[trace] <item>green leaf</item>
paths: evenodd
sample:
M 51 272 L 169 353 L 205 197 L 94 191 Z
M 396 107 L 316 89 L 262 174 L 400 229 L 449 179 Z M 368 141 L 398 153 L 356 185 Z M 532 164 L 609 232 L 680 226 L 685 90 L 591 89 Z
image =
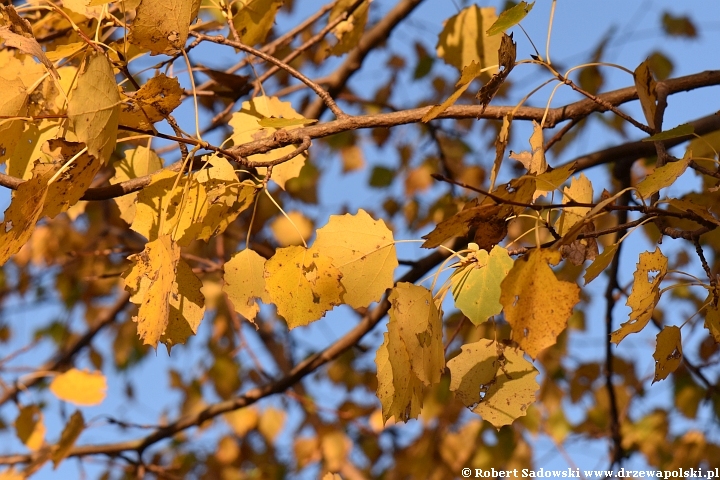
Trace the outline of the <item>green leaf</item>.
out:
M 679 176 L 682 175 L 689 165 L 690 158 L 685 158 L 678 161 L 669 163 L 655 170 L 637 185 L 637 193 L 643 198 L 648 198 L 661 189 L 672 185 Z
M 452 293 L 457 307 L 476 325 L 486 321 L 489 317 L 499 314 L 502 310 L 500 299 L 501 290 L 500 285 L 512 267 L 513 261 L 504 248 L 496 245 L 489 254 L 484 249 L 471 253 L 465 258 L 476 260 L 469 262 L 464 268 L 456 270 L 451 279 L 453 289 Z
M 395 172 L 389 168 L 380 166 L 377 166 L 373 168 L 369 182 L 369 186 L 377 188 L 382 188 L 387 187 L 391 185 L 394 179 Z
M 690 124 L 683 124 L 668 130 L 664 131 L 642 140 L 644 142 L 658 141 L 662 141 L 686 136 L 694 133 L 694 127 Z
M 523 0 L 520 3 L 509 9 L 501 13 L 496 22 L 486 31 L 486 35 L 492 36 L 502 32 L 521 22 L 532 9 L 535 3 L 533 2 L 529 4 Z

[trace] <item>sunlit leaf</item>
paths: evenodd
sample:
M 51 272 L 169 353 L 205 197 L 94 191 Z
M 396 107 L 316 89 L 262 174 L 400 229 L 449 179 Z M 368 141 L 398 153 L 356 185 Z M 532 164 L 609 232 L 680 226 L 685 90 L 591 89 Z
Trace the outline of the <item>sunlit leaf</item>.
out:
M 63 429 L 61 436 L 51 455 L 54 467 L 57 468 L 64 458 L 66 458 L 73 446 L 85 427 L 84 417 L 80 411 L 76 411 L 70 418 Z
M 19 413 L 14 423 L 16 434 L 19 439 L 31 450 L 35 451 L 42 447 L 46 430 L 43 420 L 43 413 L 38 405 L 28 405 L 19 409 Z
M 536 249 L 516 261 L 501 285 L 502 291 L 500 301 L 503 306 L 506 319 L 512 328 L 512 339 L 527 353 L 534 359 L 544 349 L 554 344 L 558 336 L 566 328 L 568 319 L 572 313 L 574 305 L 580 300 L 580 289 L 576 284 L 565 281 L 558 280 L 550 265 L 556 265 L 561 259 L 560 251 L 549 249 Z
M 684 173 L 688 166 L 690 161 L 690 157 L 686 157 L 678 161 L 671 162 L 656 169 L 642 181 L 637 186 L 637 192 L 640 197 L 646 199 L 663 188 L 669 187 Z
M 689 124 L 683 124 L 668 130 L 667 130 L 651 136 L 642 140 L 646 142 L 653 141 L 663 141 L 686 136 L 694 134 L 694 129 L 693 125 Z
M 655 373 L 653 383 L 666 379 L 669 374 L 673 372 L 678 368 L 682 361 L 683 352 L 681 340 L 681 329 L 675 326 L 665 326 L 657 336 L 657 342 L 655 351 L 653 357 L 655 360 Z
M 488 36 L 485 32 L 497 19 L 494 7 L 479 7 L 475 5 L 471 5 L 446 21 L 438 40 L 437 53 L 440 58 L 460 71 L 474 61 L 482 68 L 498 64 L 497 55 L 500 46 L 501 38 L 496 36 Z M 497 70 L 488 72 L 494 74 Z
M 191 22 L 197 14 L 197 7 L 199 3 L 192 0 L 164 0 L 160 2 L 153 0 L 142 0 L 137 8 L 136 17 L 130 29 L 129 41 L 151 52 L 151 55 L 163 54 L 172 55 L 179 52 L 183 48 L 188 37 L 189 27 Z
M 596 257 L 592 264 L 588 267 L 584 276 L 585 285 L 589 284 L 593 280 L 606 269 L 614 257 L 618 249 L 618 244 L 616 243 L 606 247 L 602 253 Z
M 54 377 L 49 387 L 51 392 L 60 399 L 77 405 L 86 406 L 91 406 L 101 404 L 106 397 L 107 383 L 105 376 L 101 372 L 97 371 L 93 372 L 72 368 L 66 372 Z
M 502 12 L 493 25 L 486 31 L 486 35 L 491 36 L 502 32 L 521 22 L 532 9 L 535 3 L 536 2 L 529 3 L 522 1 L 516 5 Z
M 641 252 L 633 278 L 632 290 L 625 304 L 632 309 L 629 320 L 622 324 L 620 328 L 611 334 L 611 342 L 619 344 L 627 335 L 641 331 L 647 324 L 651 318 L 655 307 L 660 298 L 660 284 L 667 272 L 668 260 L 657 247 L 654 252 Z
M 393 276 L 398 264 L 392 231 L 388 229 L 383 220 L 374 220 L 361 208 L 356 215 L 346 214 L 342 216 L 336 215 L 331 216 L 328 224 L 317 231 L 317 237 L 310 251 L 319 252 L 332 258 L 334 264 L 342 274 L 342 284 L 346 291 L 343 297 L 344 302 L 354 308 L 365 307 L 380 299 L 385 291 L 393 286 Z
M 342 304 L 342 297 L 345 291 L 341 283 L 342 274 L 327 255 L 297 246 L 276 249 L 275 256 L 266 261 L 264 274 L 266 290 L 273 302 L 277 307 L 278 312 L 286 321 L 290 329 L 308 324 L 319 319 L 335 306 Z
M 484 339 L 474 343 L 463 345 L 461 353 L 447 363 L 451 374 L 450 389 L 462 403 L 497 428 L 510 424 L 518 418 L 525 415 L 529 406 L 535 401 L 535 393 L 539 387 L 535 379 L 539 373 L 532 364 L 524 359 L 522 352 L 507 348 L 491 340 Z
M 89 154 L 99 159 L 104 163 L 108 162 L 115 147 L 118 127 L 120 107 L 120 99 L 112 66 L 105 56 L 95 53 L 88 57 L 81 68 L 77 81 L 77 86 L 71 94 L 67 112 L 68 117 L 79 140 L 87 145 Z
M 654 79 L 647 60 L 637 67 L 634 73 L 634 79 L 636 88 L 643 112 L 650 128 L 655 128 L 655 115 L 657 108 L 656 82 Z
M 259 310 L 259 306 L 256 300 L 261 300 L 265 303 L 270 303 L 270 298 L 265 289 L 265 279 L 263 275 L 265 264 L 265 259 L 251 249 L 245 249 L 235 254 L 224 266 L 224 276 L 225 284 L 223 288 L 232 302 L 236 311 L 249 321 L 253 322 Z
M 466 257 L 465 266 L 456 270 L 451 279 L 453 287 L 453 295 L 456 305 L 476 326 L 485 321 L 490 317 L 499 314 L 502 310 L 500 299 L 501 292 L 500 287 L 501 283 L 512 267 L 513 261 L 503 247 L 495 246 L 489 254 L 484 250 L 473 252 Z
M 272 27 L 278 10 L 283 4 L 283 0 L 242 0 L 236 3 L 239 9 L 233 18 L 233 23 L 242 43 L 252 46 L 264 42 L 265 38 Z

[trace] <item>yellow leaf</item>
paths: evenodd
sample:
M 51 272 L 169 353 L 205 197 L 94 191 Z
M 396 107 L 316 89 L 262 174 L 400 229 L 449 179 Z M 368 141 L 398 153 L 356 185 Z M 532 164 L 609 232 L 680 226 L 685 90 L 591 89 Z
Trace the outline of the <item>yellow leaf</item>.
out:
M 232 140 L 238 145 L 273 136 L 278 129 L 270 127 L 264 127 L 259 124 L 261 120 L 270 118 L 303 119 L 302 115 L 295 112 L 289 102 L 282 102 L 276 97 L 269 97 L 261 96 L 242 103 L 241 110 L 233 115 L 228 124 L 233 128 Z M 298 176 L 307 158 L 307 151 L 287 162 L 274 166 L 272 173 L 272 180 L 284 189 L 287 181 Z M 293 144 L 262 154 L 252 155 L 247 159 L 251 162 L 265 162 L 279 159 L 293 152 L 296 148 Z M 267 168 L 258 168 L 259 174 L 266 174 Z M 291 130 L 301 126 L 290 126 L 284 130 Z
M 332 259 L 326 255 L 297 246 L 276 249 L 275 256 L 266 261 L 264 274 L 267 292 L 277 307 L 278 314 L 285 319 L 290 329 L 308 324 L 321 318 L 327 311 L 342 303 L 342 296 L 345 291 L 340 281 L 342 274 L 333 264 Z
M 479 250 L 468 255 L 465 261 L 467 265 L 456 270 L 451 277 L 455 302 L 456 307 L 476 326 L 485 321 L 490 317 L 498 314 L 503 310 L 500 301 L 501 291 L 500 287 L 501 283 L 513 266 L 513 261 L 503 247 L 495 246 L 488 255 L 487 250 Z
M 665 379 L 668 375 L 676 370 L 681 363 L 683 353 L 681 339 L 681 329 L 675 326 L 665 326 L 657 336 L 657 340 L 656 349 L 653 355 L 655 362 L 655 373 L 653 383 Z
M 650 70 L 648 60 L 644 60 L 636 69 L 634 73 L 634 80 L 641 106 L 649 127 L 655 129 L 655 114 L 657 106 L 656 83 Z
M 460 354 L 448 362 L 451 375 L 450 389 L 462 403 L 497 428 L 510 424 L 518 418 L 525 415 L 529 406 L 535 401 L 535 393 L 539 387 L 534 377 L 539 373 L 532 364 L 524 359 L 522 352 L 504 348 L 500 343 L 484 339 L 474 343 L 463 345 Z
M 653 194 L 658 192 L 663 188 L 669 187 L 686 171 L 691 159 L 691 155 L 686 154 L 684 158 L 674 162 L 670 162 L 661 167 L 657 168 L 637 185 L 637 192 L 640 197 L 644 199 L 650 198 Z
M 143 129 L 152 129 L 153 124 L 168 117 L 181 103 L 183 91 L 177 78 L 172 78 L 159 74 L 146 82 L 137 92 L 128 93 L 124 94 L 133 100 L 123 104 L 119 117 L 121 124 Z
M 422 406 L 425 387 L 438 383 L 445 366 L 440 313 L 436 307 L 431 292 L 423 287 L 408 283 L 399 283 L 392 291 L 389 297 L 392 306 L 389 313 L 388 330 L 384 337 L 384 342 L 377 351 L 376 360 L 378 380 L 377 394 L 382 404 L 384 422 L 393 416 L 396 421 L 406 421 L 410 418 L 416 418 Z
M 82 414 L 80 411 L 76 411 L 68 421 L 64 428 L 60 438 L 51 455 L 55 470 L 65 457 L 66 458 L 73 446 L 85 427 L 84 419 Z
M 58 74 L 55 68 L 45 54 L 40 45 L 34 37 L 31 24 L 25 19 L 19 16 L 12 5 L 5 6 L 0 4 L 0 39 L 3 39 L 5 47 L 13 47 L 18 49 L 24 53 L 34 56 L 45 66 L 52 75 L 58 78 Z
M 73 368 L 55 377 L 50 384 L 49 389 L 57 398 L 77 405 L 90 406 L 99 405 L 105 399 L 107 387 L 106 380 L 102 373 L 98 371 L 92 372 L 84 370 L 83 371 Z
M 325 465 L 325 468 L 330 471 L 340 471 L 347 462 L 347 458 L 353 446 L 352 442 L 344 432 L 339 430 L 333 430 L 323 434 L 320 441 L 320 447 Z
M 19 79 L 8 80 L 0 76 L 0 91 L 4 93 L 0 97 L 0 116 L 7 117 L 17 116 L 22 117 L 27 115 L 27 102 L 28 96 L 23 82 Z M 0 119 L 0 163 L 3 163 L 13 157 L 14 152 L 20 141 L 20 137 L 23 131 L 26 121 L 21 119 L 14 120 L 8 119 Z
M 14 424 L 17 436 L 30 450 L 35 451 L 39 449 L 43 444 L 46 429 L 43 422 L 43 415 L 38 405 L 29 405 L 21 408 Z
M 123 159 L 114 164 L 115 174 L 110 181 L 112 185 L 154 173 L 162 168 L 162 161 L 152 149 L 138 145 L 138 148 L 125 150 Z M 132 224 L 136 214 L 136 200 L 138 195 L 137 191 L 133 193 L 113 198 L 120 211 L 120 217 L 129 224 Z
M 273 443 L 275 439 L 282 429 L 285 421 L 286 415 L 285 411 L 272 408 L 268 408 L 261 413 L 258 423 L 258 429 L 268 443 Z
M 32 178 L 32 172 L 35 161 L 46 162 L 50 162 L 53 160 L 46 154 L 42 150 L 48 140 L 58 138 L 58 133 L 60 124 L 54 120 L 45 119 L 38 122 L 27 123 L 17 146 L 15 149 L 13 157 L 8 159 L 6 168 L 9 175 L 26 180 Z
M 80 41 L 82 42 L 75 42 L 68 44 L 63 44 L 57 45 L 55 49 L 51 51 L 46 52 L 48 59 L 53 62 L 66 58 L 71 57 L 88 47 L 87 43 Z
M 9 207 L 5 210 L 3 223 L 0 227 L 0 265 L 4 264 L 11 256 L 18 252 L 31 236 L 37 222 L 40 218 L 47 193 L 47 183 L 53 172 L 47 172 L 42 175 L 36 175 L 31 179 L 21 184 L 16 191 Z
M 254 251 L 249 249 L 245 249 L 235 254 L 224 266 L 224 282 L 223 291 L 226 292 L 236 311 L 253 324 L 259 309 L 256 299 L 260 299 L 265 303 L 271 303 L 270 297 L 265 289 L 265 279 L 263 275 L 266 260 Z
M 243 437 L 250 431 L 257 427 L 259 420 L 259 415 L 257 410 L 252 407 L 246 407 L 228 413 L 223 416 L 232 429 L 235 434 L 239 437 Z
M 142 0 L 137 8 L 135 20 L 130 28 L 129 41 L 147 50 L 151 50 L 151 55 L 163 54 L 172 55 L 178 53 L 184 46 L 188 36 L 190 24 L 197 14 L 196 2 L 191 0 Z
M 393 275 L 398 264 L 393 236 L 382 220 L 375 220 L 361 208 L 356 215 L 332 215 L 328 224 L 317 230 L 317 237 L 311 249 L 333 258 L 333 263 L 342 273 L 342 283 L 346 291 L 342 300 L 353 308 L 366 307 L 371 303 L 379 300 L 387 289 L 393 286 Z
M 329 472 L 325 474 L 322 480 L 343 480 L 341 476 L 338 474 Z
M 269 226 L 275 238 L 280 246 L 284 247 L 292 245 L 302 245 L 304 240 L 309 240 L 313 232 L 313 223 L 299 211 L 292 211 L 287 213 L 287 217 L 283 215 L 278 216 Z
M 560 187 L 574 172 L 577 167 L 577 163 L 573 162 L 552 170 L 547 170 L 535 178 L 536 186 L 537 190 L 549 192 L 560 188 Z
M 233 23 L 240 37 L 240 41 L 245 44 L 252 46 L 258 44 L 263 43 L 268 33 L 273 26 L 275 17 L 278 10 L 283 5 L 283 0 L 240 0 L 238 3 L 239 9 L 233 18 Z
M 168 236 L 164 236 L 147 243 L 142 253 L 128 257 L 134 263 L 123 275 L 125 282 L 125 289 L 132 293 L 131 301 L 140 305 L 138 315 L 133 318 L 138 324 L 138 335 L 143 342 L 156 348 L 159 341 L 166 344 L 168 351 L 176 344 L 184 343 L 189 336 L 195 333 L 204 313 L 204 298 L 200 290 L 202 285 L 190 268 L 180 257 L 180 247 Z
M 489 36 L 484 33 L 498 18 L 493 7 L 485 7 L 481 8 L 476 5 L 472 5 L 446 21 L 437 43 L 437 54 L 447 63 L 462 71 L 464 67 L 470 65 L 473 61 L 478 63 L 481 68 L 496 65 L 498 61 L 497 53 L 502 39 L 498 36 Z M 494 69 L 490 74 L 496 73 L 498 69 Z
M 101 161 L 85 152 L 78 155 L 84 148 L 81 144 L 60 139 L 50 139 L 43 147 L 44 152 L 54 159 L 54 164 L 39 164 L 34 168 L 42 173 L 42 166 L 54 174 L 70 160 L 74 159 L 53 182 L 49 184 L 46 198 L 41 216 L 46 216 L 53 218 L 60 213 L 64 212 L 77 203 L 85 192 L 91 185 L 95 176 L 102 166 Z
M 113 69 L 107 58 L 103 54 L 93 53 L 84 62 L 77 79 L 77 86 L 70 96 L 67 113 L 79 141 L 87 145 L 89 153 L 106 164 L 115 148 L 120 107 L 120 98 L 115 80 Z
M 533 121 L 533 132 L 531 135 L 530 140 L 531 152 L 510 153 L 510 158 L 514 159 L 522 163 L 530 175 L 539 175 L 545 173 L 548 168 L 544 152 L 542 127 L 535 121 Z
M 618 248 L 618 243 L 606 247 L 602 254 L 598 255 L 591 265 L 588 267 L 584 276 L 585 284 L 586 285 L 596 278 L 603 271 L 604 271 L 613 259 Z
M 516 341 L 524 351 L 534 358 L 544 349 L 554 344 L 558 335 L 566 328 L 568 319 L 572 313 L 573 307 L 580 299 L 580 289 L 575 283 L 558 280 L 549 265 L 556 265 L 561 260 L 561 252 L 550 249 L 536 249 L 520 259 L 516 260 L 513 267 L 501 285 L 502 292 L 500 301 L 504 307 L 505 317 L 512 328 L 512 340 Z
M 631 293 L 628 297 L 626 305 L 632 308 L 629 320 L 622 324 L 620 328 L 611 334 L 611 342 L 618 344 L 629 334 L 641 331 L 647 324 L 651 318 L 655 307 L 660 298 L 660 284 L 667 272 L 667 259 L 657 247 L 653 253 L 647 252 L 641 253 L 634 276 Z
M 98 5 L 90 6 L 90 0 L 63 0 L 63 6 L 68 9 L 80 15 L 82 15 L 88 18 L 92 18 L 99 19 L 102 13 L 103 7 Z
M 565 204 L 571 201 L 582 203 L 592 203 L 593 197 L 593 190 L 591 182 L 582 173 L 580 176 L 573 178 L 569 187 L 564 187 L 563 192 L 563 199 L 562 203 Z M 569 232 L 574 225 L 583 220 L 591 209 L 591 207 L 567 207 L 563 209 L 557 222 L 556 231 L 562 236 Z
M 226 159 L 213 155 L 206 157 L 209 168 L 204 168 L 195 174 L 195 179 L 205 187 L 207 207 L 199 226 L 200 230 L 196 235 L 197 239 L 207 241 L 212 237 L 224 232 L 228 225 L 234 221 L 238 215 L 253 204 L 256 195 L 260 187 L 248 179 L 240 183 L 233 167 Z M 198 229 L 192 229 L 193 233 Z
M 467 89 L 475 78 L 477 78 L 482 72 L 482 68 L 480 64 L 474 61 L 472 61 L 469 65 L 462 67 L 461 77 L 456 84 L 456 89 L 454 93 L 440 105 L 435 105 L 422 117 L 422 121 L 427 122 L 435 118 L 454 104 Z
M 21 472 L 16 472 L 14 467 L 9 467 L 11 468 L 0 473 L 0 480 L 24 480 L 28 477 Z
M 520 3 L 502 12 L 497 20 L 486 32 L 487 35 L 495 35 L 504 31 L 519 23 L 532 9 L 535 3 L 535 2 L 529 4 L 522 0 Z
M 716 299 L 711 292 L 705 301 L 707 305 L 704 310 L 705 316 L 705 326 L 714 338 L 715 342 L 720 343 L 720 308 L 718 308 L 718 304 Z
M 154 240 L 164 235 L 170 235 L 181 245 L 187 245 L 197 238 L 203 226 L 198 222 L 206 215 L 208 206 L 207 197 L 204 185 L 191 176 L 183 176 L 173 189 L 179 173 L 163 170 L 152 176 L 152 183 L 139 192 L 136 205 L 136 212 L 131 228 L 145 237 L 149 240 Z
M 338 24 L 332 31 L 338 41 L 329 51 L 330 55 L 339 56 L 349 52 L 357 46 L 362 36 L 368 17 L 369 6 L 372 0 L 367 0 L 360 4 L 355 10 L 350 17 Z M 332 23 L 350 7 L 354 3 L 354 0 L 340 0 L 334 6 L 328 18 L 328 24 Z

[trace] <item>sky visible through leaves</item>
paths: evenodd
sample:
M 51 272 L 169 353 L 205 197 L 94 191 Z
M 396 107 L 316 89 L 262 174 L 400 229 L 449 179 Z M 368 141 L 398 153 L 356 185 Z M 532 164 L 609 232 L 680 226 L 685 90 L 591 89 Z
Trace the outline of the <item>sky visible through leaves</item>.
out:
M 630 39 L 624 44 L 619 42 L 609 47 L 605 60 L 629 66 L 636 66 L 649 54 L 658 38 L 652 30 L 658 26 L 660 12 L 665 8 L 672 10 L 677 8 L 675 2 L 653 2 L 652 12 L 643 12 L 641 7 L 629 8 L 621 2 L 608 2 L 604 5 L 586 5 L 581 6 L 560 2 L 556 14 L 552 44 L 553 60 L 570 66 L 580 60 L 580 55 L 585 55 L 605 32 L 604 28 L 614 24 L 622 31 L 626 31 Z M 164 347 L 138 370 L 134 371 L 132 380 L 121 375 L 108 378 L 107 392 L 102 384 L 91 392 L 98 397 L 106 394 L 106 400 L 102 407 L 84 409 L 81 417 L 73 417 L 71 427 L 98 420 L 105 411 L 122 412 L 125 407 L 114 399 L 113 393 L 125 388 L 126 382 L 138 385 L 154 383 L 159 386 L 150 393 L 143 393 L 137 402 L 141 405 L 140 414 L 132 418 L 136 423 L 156 422 L 160 411 L 176 402 L 179 394 L 169 388 L 161 388 L 167 381 L 167 375 L 158 374 L 171 368 L 179 372 L 191 372 L 197 369 L 198 358 L 192 347 L 192 342 L 211 334 L 210 329 L 201 326 L 197 333 L 198 337 L 190 340 L 190 347 L 173 347 L 172 356 L 168 357 Z M 320 162 L 321 168 L 327 168 L 326 176 L 319 192 L 321 199 L 320 206 L 314 208 L 319 217 L 330 220 L 325 229 L 331 230 L 348 219 L 332 208 L 337 205 L 347 205 L 349 211 L 355 214 L 359 208 L 371 202 L 376 193 L 366 186 L 370 169 L 365 169 L 360 172 L 341 176 L 338 162 Z M 325 240 L 320 229 L 315 244 L 323 247 L 312 261 L 308 260 L 313 251 L 313 243 L 309 242 L 309 251 L 301 246 L 287 247 L 288 257 L 307 267 L 296 272 L 302 283 L 302 293 L 312 303 L 315 288 L 334 289 L 339 292 L 343 287 L 341 280 L 358 274 L 361 279 L 357 282 L 362 282 L 362 272 L 352 271 L 353 258 L 348 258 L 345 271 L 337 271 L 320 280 L 313 276 L 311 264 L 326 274 L 329 270 L 317 266 L 323 265 L 321 254 L 329 255 L 328 250 L 341 247 Z M 348 317 L 349 308 L 344 306 L 327 313 L 322 320 L 303 328 L 296 328 L 289 334 L 297 350 L 293 356 L 299 360 L 309 353 L 327 345 L 341 336 L 353 326 L 335 320 Z M 414 21 L 393 34 L 401 41 L 393 43 L 391 49 L 394 54 L 402 55 L 410 46 L 410 42 L 404 43 L 401 39 L 418 37 L 437 38 L 441 26 L 437 20 L 456 14 L 456 8 L 444 0 L 433 0 L 426 3 L 413 14 Z M 707 50 L 703 51 L 699 45 L 717 44 L 720 39 L 720 27 L 717 23 L 702 30 L 704 35 L 700 41 L 692 43 L 688 40 L 679 39 L 666 46 L 667 52 L 675 63 L 674 77 L 707 69 Z M 694 92 L 683 97 L 673 97 L 665 119 L 665 126 L 669 128 L 679 124 L 684 119 L 711 112 L 699 112 L 697 105 L 711 102 L 710 98 L 717 98 L 717 89 L 708 91 Z M 366 62 L 377 65 L 354 78 L 351 83 L 356 91 L 372 91 L 384 84 L 390 74 L 384 66 L 386 52 L 370 57 Z M 537 2 L 532 14 L 523 25 L 540 50 L 544 51 L 544 40 L 547 27 L 548 7 Z M 364 160 L 374 166 L 394 168 L 400 160 L 392 148 L 382 149 L 370 144 L 362 145 Z M 539 465 L 549 468 L 563 468 L 567 466 L 564 459 L 555 452 L 552 442 L 546 438 L 539 438 L 535 455 Z M 563 154 L 565 159 L 612 144 L 612 139 L 607 139 L 607 131 L 596 128 L 606 137 L 586 135 L 584 143 L 571 144 Z M 620 273 L 625 282 L 632 278 L 634 267 L 641 252 L 654 250 L 654 244 L 641 240 L 624 250 L 623 257 L 626 266 Z M 10 314 L 14 323 L 28 321 L 25 335 L 30 335 L 34 315 L 58 315 L 60 311 L 52 305 L 32 306 L 32 313 L 18 311 Z M 583 346 L 591 342 L 598 336 L 603 334 L 601 329 L 589 328 L 585 339 L 580 336 L 570 348 L 573 361 L 580 362 L 592 360 Z M 518 125 L 513 134 L 513 142 L 507 148 L 518 152 L 528 149 L 527 142 L 532 133 L 532 125 Z M 306 385 L 327 402 L 322 405 L 329 408 L 338 407 L 332 401 L 334 388 L 326 383 L 309 380 Z M 314 7 L 313 3 L 296 0 L 296 8 L 292 19 L 285 16 L 278 17 L 279 29 L 286 23 L 293 24 L 310 13 Z M 297 422 L 297 412 L 279 400 L 271 398 L 262 404 L 277 409 L 279 415 L 285 415 L 286 427 Z M 596 447 L 603 455 L 605 446 L 588 441 L 590 445 L 568 446 L 568 454 L 578 456 L 578 462 L 591 462 L 593 457 L 583 458 L 586 453 Z M 58 478 L 57 475 L 73 475 L 76 470 L 71 462 L 64 462 L 58 471 L 52 471 L 47 467 L 33 478 Z M 424 95 L 422 87 L 416 86 L 410 89 L 394 91 L 391 101 L 400 105 L 409 98 Z M 395 246 L 398 258 L 404 259 L 418 257 L 419 243 L 409 244 L 400 243 Z M 284 315 L 291 327 L 307 323 L 297 303 L 290 302 L 286 307 L 295 311 Z M 170 235 L 176 235 L 178 239 L 182 238 L 182 232 L 168 227 L 165 231 L 159 231 L 156 224 L 152 247 L 162 245 Z M 72 384 L 63 386 L 58 376 L 49 388 L 58 396 L 72 402 Z M 374 349 L 381 345 L 385 328 L 378 327 L 363 340 L 363 344 Z M 630 80 L 613 72 L 606 77 L 605 89 L 617 88 L 627 85 Z M 655 402 L 671 401 L 667 387 L 660 382 L 652 386 Z M 524 58 L 533 51 L 521 31 L 515 31 L 514 38 Z M 623 349 L 650 341 L 647 335 L 643 337 L 630 336 L 621 343 Z M 720 18 L 717 6 L 704 7 L 715 12 L 702 11 L 698 16 L 699 25 L 703 26 L 703 18 Z M 490 358 L 497 354 L 494 346 L 472 344 L 466 347 L 477 349 Z M 610 182 L 601 175 L 591 178 L 596 195 Z M 651 357 L 637 360 L 642 366 L 638 369 L 644 373 L 653 372 L 654 363 Z M 382 0 L 375 0 L 379 8 L 371 13 L 369 21 L 375 21 L 382 17 L 382 12 L 387 8 Z M 518 85 L 530 85 L 535 83 L 521 72 L 514 71 L 513 75 Z M 65 424 L 56 418 L 45 418 L 46 428 L 56 431 Z M 525 360 L 521 357 L 509 359 L 513 372 L 523 371 Z M 292 440 L 281 430 L 278 434 L 278 445 L 290 449 Z M 418 433 L 412 422 L 403 428 L 401 435 L 409 439 Z M 384 289 L 379 287 L 379 293 L 371 298 L 357 298 L 357 306 L 367 305 L 371 301 L 379 299 Z M 89 148 L 99 156 L 103 155 L 107 145 L 88 143 Z M 574 96 L 560 90 L 553 103 L 561 104 Z M 361 230 L 366 233 L 378 227 L 369 215 Z M 397 240 L 412 239 L 401 230 L 395 230 L 391 235 Z M 644 118 L 638 104 L 628 107 L 636 118 Z M 669 257 L 673 256 L 673 246 L 668 243 L 662 245 L 662 252 Z M 156 288 L 164 288 L 170 296 L 174 290 L 171 279 L 167 285 L 156 285 Z M 267 279 L 277 266 L 254 266 L 260 270 L 265 269 Z M 427 377 L 415 379 L 418 385 L 431 385 L 429 372 Z M 457 81 L 456 71 L 448 67 L 448 82 Z M 179 118 L 190 113 L 185 105 L 174 113 Z M 380 243 L 388 241 L 381 230 L 374 234 Z M 668 351 L 672 352 L 676 341 L 671 337 L 666 342 Z M 252 302 L 244 297 L 237 302 L 245 301 L 248 312 L 253 312 Z M 318 312 L 332 309 L 332 305 L 318 305 L 314 302 Z M 283 174 L 279 171 L 277 178 L 272 179 L 284 188 Z M 596 291 L 604 290 L 604 283 L 596 279 Z M 530 260 L 554 264 L 552 258 L 534 259 Z M 108 113 L 101 122 L 113 122 L 112 114 Z M 132 297 L 132 302 L 141 305 L 144 299 Z M 461 357 L 456 357 L 455 368 L 461 368 Z M 284 109 L 284 118 L 292 118 L 292 112 Z M 433 197 L 436 186 L 427 191 L 428 198 Z M 88 68 L 105 68 L 90 61 Z M 261 363 L 273 364 L 272 359 L 260 358 Z M 210 55 L 205 66 L 213 67 L 213 59 Z M 152 232 L 152 226 L 142 226 L 143 232 Z M 426 48 L 431 51 L 434 47 L 434 42 L 427 42 Z M 28 300 L 18 300 L 20 311 Z M 306 478 L 314 478 L 315 472 L 305 472 Z M 26 338 L 18 336 L 16 348 Z M 574 412 L 570 408 L 566 414 L 571 419 Z M 128 432 L 128 438 L 135 438 L 134 432 Z M 636 459 L 638 468 L 643 466 L 642 461 Z M 500 177 L 498 184 L 510 180 Z M 269 374 L 278 374 L 269 366 Z M 289 312 L 278 305 L 279 312 Z M 253 325 L 247 324 L 242 328 L 251 329 Z M 548 268 L 546 274 L 553 276 L 553 272 Z M 268 294 L 272 296 L 272 288 L 268 287 Z M 681 312 L 687 317 L 693 312 Z M 73 399 L 82 405 L 83 399 Z M 649 409 L 652 401 L 643 406 Z M 563 282 L 553 277 L 550 281 Z M 69 427 L 67 435 L 74 434 Z M 550 163 L 554 164 L 554 158 L 549 158 Z M 651 186 L 648 195 L 654 193 Z M 262 294 L 250 294 L 249 298 Z M 339 243 L 336 237 L 332 237 L 333 241 Z M 232 303 L 236 303 L 236 298 L 231 298 Z M 531 387 L 522 386 L 523 391 Z M 141 261 L 136 268 L 142 268 Z M 286 414 L 280 411 L 288 408 Z M 587 310 L 594 308 L 591 303 Z M 454 366 L 447 364 L 451 371 Z M 230 55 L 226 50 L 222 55 Z M 356 213 L 361 218 L 364 213 Z M 70 322 L 79 322 L 77 318 Z M 27 412 L 29 416 L 36 412 Z M 679 428 L 684 426 L 681 420 Z M 204 51 L 199 49 L 198 54 Z M 499 297 L 498 302 L 503 303 Z

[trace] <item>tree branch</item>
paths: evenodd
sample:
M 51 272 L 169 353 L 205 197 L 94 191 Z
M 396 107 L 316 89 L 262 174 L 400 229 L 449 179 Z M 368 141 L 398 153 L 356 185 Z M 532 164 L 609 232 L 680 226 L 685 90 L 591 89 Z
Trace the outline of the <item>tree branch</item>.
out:
M 68 456 L 73 457 L 102 454 L 107 455 L 117 455 L 123 452 L 136 450 L 140 455 L 147 448 L 158 442 L 171 437 L 189 428 L 197 426 L 222 414 L 248 406 L 263 398 L 285 391 L 303 378 L 334 359 L 360 341 L 387 313 L 391 305 L 386 295 L 376 308 L 364 316 L 352 330 L 324 350 L 313 355 L 298 364 L 285 376 L 249 391 L 233 399 L 216 403 L 197 413 L 180 418 L 140 439 L 118 443 L 80 446 L 73 448 Z M 416 282 L 450 255 L 450 250 L 438 249 L 415 263 L 414 267 L 400 278 L 398 282 Z M 33 462 L 40 453 L 31 454 L 15 454 L 0 456 L 0 465 L 7 465 Z M 450 249 L 456 249 L 461 241 L 457 239 Z

